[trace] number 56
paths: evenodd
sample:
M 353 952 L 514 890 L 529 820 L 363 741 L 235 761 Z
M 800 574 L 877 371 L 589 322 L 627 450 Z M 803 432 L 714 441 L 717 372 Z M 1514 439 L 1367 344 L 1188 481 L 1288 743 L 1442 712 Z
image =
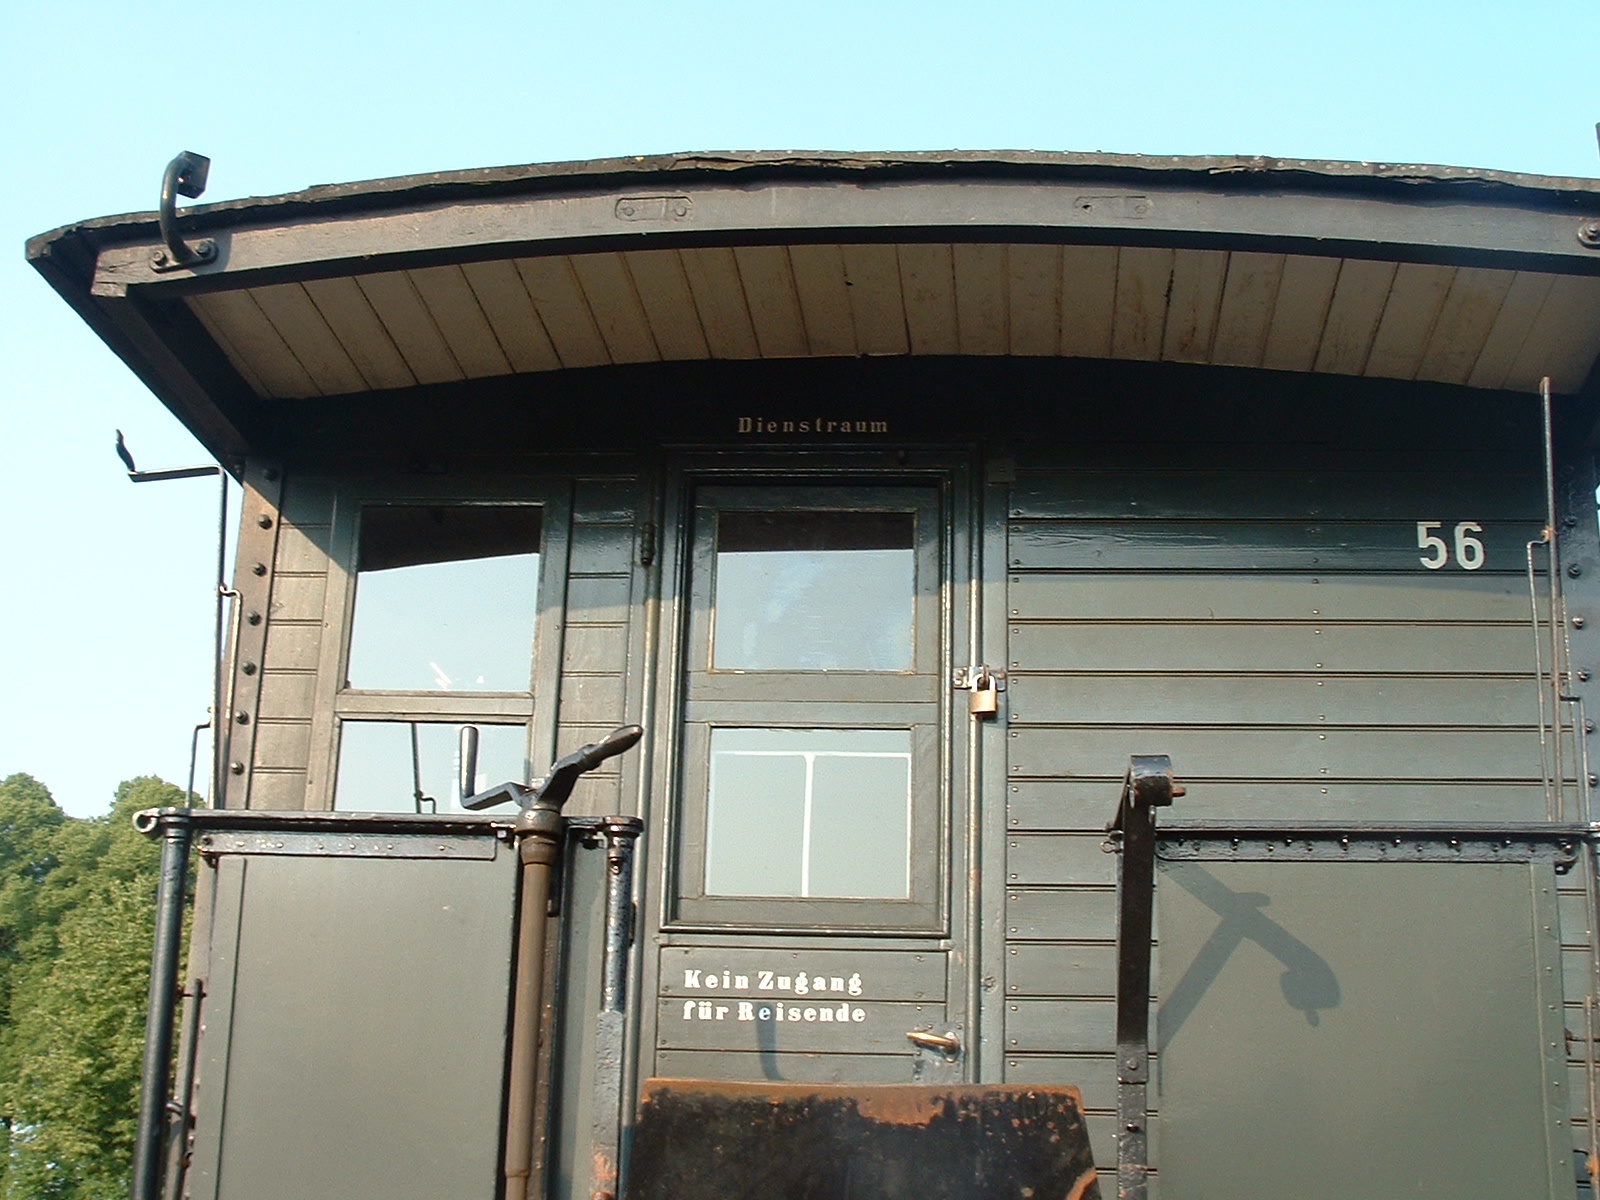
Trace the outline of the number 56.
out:
M 1462 522 L 1455 525 L 1453 532 L 1456 561 L 1462 569 L 1470 571 L 1480 569 L 1485 563 L 1485 549 L 1482 542 L 1470 534 L 1483 532 L 1483 527 L 1478 522 Z M 1417 544 L 1419 549 L 1430 551 L 1429 555 L 1420 556 L 1419 560 L 1423 566 L 1431 570 L 1437 570 L 1448 564 L 1450 553 L 1445 540 L 1432 532 L 1442 527 L 1443 521 L 1418 521 L 1417 526 Z

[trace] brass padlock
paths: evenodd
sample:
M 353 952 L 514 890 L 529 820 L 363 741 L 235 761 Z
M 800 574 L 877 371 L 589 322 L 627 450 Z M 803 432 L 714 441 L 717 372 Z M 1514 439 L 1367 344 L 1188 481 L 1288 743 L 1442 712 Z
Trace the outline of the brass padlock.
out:
M 975 716 L 992 716 L 998 713 L 998 690 L 997 679 L 986 668 L 971 682 L 969 694 L 969 713 Z

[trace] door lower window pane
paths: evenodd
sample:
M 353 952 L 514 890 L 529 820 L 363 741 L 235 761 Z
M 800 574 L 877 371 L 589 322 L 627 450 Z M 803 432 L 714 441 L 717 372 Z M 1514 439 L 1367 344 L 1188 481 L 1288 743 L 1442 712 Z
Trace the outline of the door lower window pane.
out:
M 765 729 L 716 729 L 711 732 L 705 891 L 707 895 L 906 899 L 910 894 L 911 735 L 906 730 Z
M 334 808 L 344 811 L 381 812 L 460 812 L 459 775 L 460 724 L 393 721 L 346 721 L 342 724 Z M 474 793 L 507 781 L 526 781 L 526 726 L 477 724 L 480 734 Z M 423 796 L 435 802 L 433 806 L 416 802 L 418 773 Z

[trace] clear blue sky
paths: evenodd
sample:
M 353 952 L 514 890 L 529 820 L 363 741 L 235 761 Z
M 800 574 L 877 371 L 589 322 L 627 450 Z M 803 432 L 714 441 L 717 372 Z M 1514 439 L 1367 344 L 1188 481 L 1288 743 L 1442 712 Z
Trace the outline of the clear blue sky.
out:
M 22 261 L 25 237 L 80 218 L 153 207 L 163 164 L 181 148 L 212 156 L 208 200 L 287 191 L 309 184 L 486 165 L 698 149 L 1040 149 L 1192 154 L 1231 153 L 1472 165 L 1549 174 L 1600 175 L 1594 126 L 1600 115 L 1595 1 L 1499 3 L 1108 3 L 808 3 L 450 3 L 228 0 L 206 4 L 9 0 L 0 9 L 0 164 L 0 505 L 0 776 L 24 770 L 44 780 L 70 813 L 103 812 L 119 779 L 151 772 L 182 782 L 190 730 L 208 704 L 214 484 L 129 485 L 111 451 L 113 428 L 122 427 L 144 467 L 200 461 L 200 448 Z

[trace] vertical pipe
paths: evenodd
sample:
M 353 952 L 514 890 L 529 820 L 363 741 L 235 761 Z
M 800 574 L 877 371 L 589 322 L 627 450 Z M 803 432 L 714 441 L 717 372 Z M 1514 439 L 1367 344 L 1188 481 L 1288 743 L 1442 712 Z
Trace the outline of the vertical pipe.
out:
M 525 832 L 519 843 L 521 874 L 517 953 L 509 1055 L 504 1200 L 527 1200 L 527 1188 L 532 1169 L 533 1131 L 540 1010 L 544 985 L 544 963 L 549 895 L 553 868 L 565 837 L 559 816 L 555 815 L 555 828 Z M 533 814 L 525 811 L 524 820 Z
M 217 542 L 212 713 L 211 721 L 212 737 L 211 803 L 213 807 L 222 807 L 226 776 L 226 739 L 228 715 L 224 711 L 224 639 L 226 620 L 226 602 L 231 590 L 227 587 L 226 570 L 228 496 L 228 472 L 218 463 L 217 472 L 220 479 Z
M 614 1200 L 618 1192 L 623 1061 L 628 958 L 633 937 L 632 894 L 635 844 L 642 831 L 642 820 L 630 817 L 606 817 L 599 830 L 605 842 L 607 861 L 604 949 L 600 1013 L 596 1016 L 594 1098 L 591 1137 L 591 1200 Z
M 463 725 L 459 733 L 459 755 L 458 759 L 459 773 L 457 804 L 476 793 L 476 785 L 479 744 L 479 729 L 472 725 Z
M 183 1008 L 179 1039 L 178 1060 L 171 1101 L 167 1106 L 167 1148 L 163 1200 L 180 1200 L 189 1151 L 187 1144 L 191 1117 L 192 1090 L 204 988 L 198 979 L 191 986 L 183 995 Z
M 1553 409 L 1549 377 L 1545 375 L 1540 384 L 1543 438 L 1543 453 L 1547 509 L 1546 537 L 1548 541 L 1547 564 L 1549 587 L 1551 654 L 1550 665 L 1550 681 L 1552 692 L 1551 718 L 1553 757 L 1553 780 L 1556 805 L 1555 820 L 1563 819 L 1565 802 L 1564 761 L 1561 726 L 1565 675 L 1564 638 L 1564 608 L 1561 585 L 1553 442 Z
M 1147 1193 L 1148 1149 L 1148 1001 L 1150 986 L 1151 930 L 1154 883 L 1154 824 L 1152 811 L 1135 800 L 1131 779 L 1122 813 L 1123 840 L 1118 873 L 1119 914 L 1118 929 L 1117 1027 L 1118 1131 L 1118 1200 L 1145 1200 Z
M 157 893 L 157 907 L 141 1079 L 141 1092 L 133 1160 L 132 1200 L 155 1200 L 159 1197 L 163 1127 L 168 1095 L 168 1067 L 172 1049 L 172 1033 L 190 832 L 186 810 L 165 810 L 154 820 L 159 822 L 163 837 Z

